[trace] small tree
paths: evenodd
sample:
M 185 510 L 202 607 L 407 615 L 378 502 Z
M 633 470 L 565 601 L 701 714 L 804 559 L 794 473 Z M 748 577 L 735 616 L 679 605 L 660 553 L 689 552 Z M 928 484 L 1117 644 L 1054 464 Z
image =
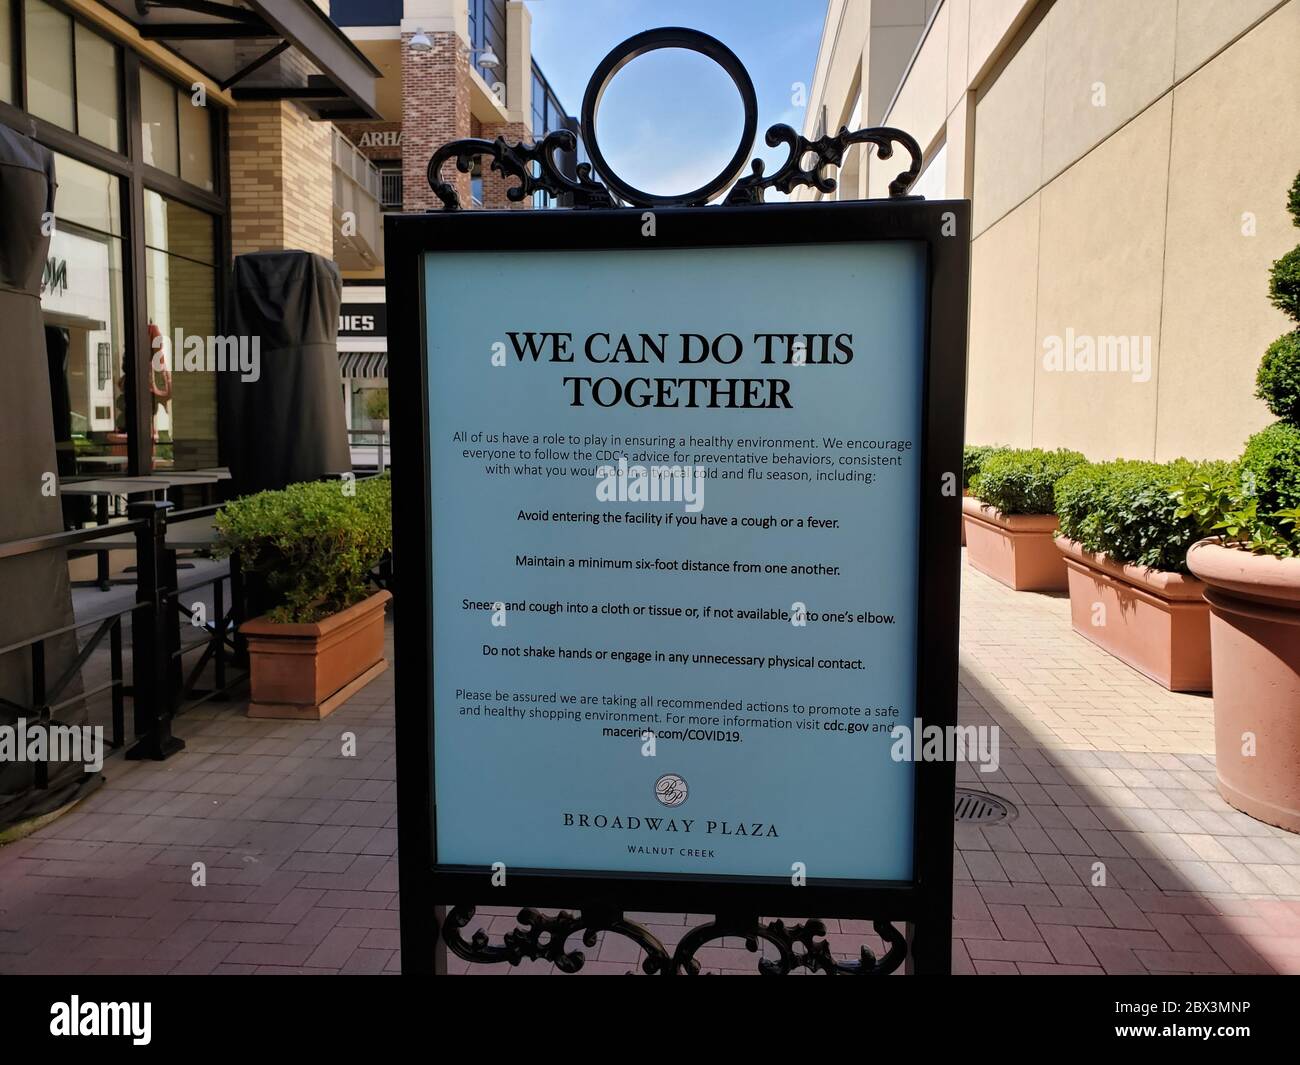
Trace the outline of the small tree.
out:
M 1300 325 L 1272 342 L 1263 355 L 1257 373 L 1255 394 L 1279 420 L 1248 438 L 1240 463 L 1238 484 L 1223 478 L 1199 478 L 1179 486 L 1174 493 L 1180 504 L 1179 518 L 1194 515 L 1221 531 L 1228 539 L 1254 551 L 1282 556 L 1300 555 Z M 1276 260 L 1270 269 L 1269 294 L 1272 303 L 1300 324 L 1300 244 Z M 1289 190 L 1287 207 L 1294 224 L 1300 228 L 1300 174 Z
M 366 401 L 366 414 L 373 421 L 383 422 L 389 420 L 389 394 L 386 388 L 370 391 Z
M 1300 329 L 1294 328 L 1270 344 L 1261 361 L 1256 378 L 1256 395 L 1279 420 L 1247 440 L 1242 462 L 1246 493 L 1256 497 L 1260 517 L 1271 517 L 1275 511 L 1300 505 Z M 1275 261 L 1270 270 L 1269 294 L 1272 303 L 1300 324 L 1300 249 L 1300 244 Z M 1288 198 L 1288 208 L 1295 225 L 1300 226 L 1300 175 L 1296 176 Z

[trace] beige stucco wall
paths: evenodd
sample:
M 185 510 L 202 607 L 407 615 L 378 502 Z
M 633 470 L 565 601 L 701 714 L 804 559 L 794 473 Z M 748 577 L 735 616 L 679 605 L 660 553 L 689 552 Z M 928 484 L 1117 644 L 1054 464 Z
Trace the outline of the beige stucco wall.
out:
M 1156 453 L 1162 456 L 1205 451 L 1218 455 L 1236 454 L 1241 438 L 1270 419 L 1253 392 L 1254 371 L 1266 346 L 1288 328 L 1289 320 L 1266 301 L 1270 262 L 1300 241 L 1300 235 L 1283 209 L 1285 193 L 1300 167 L 1300 4 L 1293 2 L 1174 89 L 1163 287 L 1163 328 Z
M 1264 347 L 1288 326 L 1266 296 L 1268 264 L 1298 240 L 1284 208 L 1286 191 L 1300 166 L 1300 0 L 942 0 L 915 47 L 903 82 L 881 121 L 913 133 L 931 161 L 942 149 L 947 193 L 974 201 L 967 436 L 971 442 L 1076 447 L 1093 457 L 1230 457 L 1269 416 L 1253 395 L 1255 369 Z M 835 48 L 820 55 L 809 116 L 824 102 L 834 115 L 844 102 L 818 93 L 871 78 L 869 39 L 885 0 L 832 0 L 828 17 L 838 19 Z M 1137 351 L 1150 344 L 1150 372 L 1059 371 L 1044 366 L 1044 339 L 1069 336 L 1137 337 Z M 890 160 L 867 159 L 867 194 L 881 197 L 906 160 L 901 152 Z M 862 40 L 845 39 L 849 22 L 864 28 Z

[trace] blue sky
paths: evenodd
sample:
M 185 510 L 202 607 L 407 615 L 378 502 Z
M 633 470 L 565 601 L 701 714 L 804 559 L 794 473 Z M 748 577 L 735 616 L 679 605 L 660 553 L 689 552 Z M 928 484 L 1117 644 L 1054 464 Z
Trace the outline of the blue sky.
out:
M 532 43 L 534 57 L 570 114 L 578 114 L 587 83 L 598 62 L 618 43 L 636 33 L 660 26 L 686 26 L 714 35 L 736 52 L 754 80 L 759 106 L 759 125 L 753 154 L 764 156 L 770 166 L 785 161 L 786 151 L 768 149 L 762 139 L 767 127 L 782 121 L 802 130 L 804 107 L 794 105 L 794 83 L 810 84 L 826 7 L 820 0 L 527 0 L 532 14 Z M 622 177 L 649 192 L 687 192 L 714 176 L 734 151 L 740 135 L 741 106 L 727 76 L 708 60 L 687 53 L 663 51 L 629 63 L 607 90 L 598 125 L 601 148 Z

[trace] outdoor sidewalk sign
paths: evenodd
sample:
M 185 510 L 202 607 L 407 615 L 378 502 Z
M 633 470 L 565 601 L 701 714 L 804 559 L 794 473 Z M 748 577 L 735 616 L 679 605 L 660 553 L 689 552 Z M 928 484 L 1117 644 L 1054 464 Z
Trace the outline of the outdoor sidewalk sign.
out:
M 970 205 L 905 196 L 921 157 L 900 130 L 848 131 L 810 143 L 788 130 L 791 161 L 778 172 L 740 177 L 754 137 L 753 87 L 735 55 L 704 34 L 668 29 L 638 36 L 614 51 L 592 78 L 582 119 L 590 132 L 603 86 L 631 58 L 655 47 L 689 47 L 718 59 L 746 101 L 748 137 L 718 181 L 679 198 L 652 197 L 613 176 L 589 133 L 587 147 L 601 177 L 561 174 L 551 161 L 573 138 L 562 130 L 535 147 L 460 141 L 434 155 L 429 178 L 450 210 L 386 218 L 390 329 L 404 358 L 392 360 L 395 549 L 403 576 L 395 597 L 400 882 L 404 971 L 434 971 L 437 940 L 475 962 L 543 957 L 575 970 L 583 932 L 627 934 L 647 951 L 646 971 L 693 971 L 693 951 L 722 935 L 753 935 L 775 949 L 775 971 L 832 964 L 816 921 L 774 926 L 772 915 L 870 919 L 886 950 L 862 962 L 872 972 L 949 970 L 954 762 L 924 757 L 915 729 L 956 726 L 960 492 Z M 886 201 L 764 203 L 764 191 L 826 182 L 820 168 L 856 143 L 903 143 L 914 158 Z M 529 198 L 538 189 L 569 198 L 575 209 L 462 212 L 441 163 L 489 155 Z M 565 918 L 527 914 L 499 946 L 460 938 L 476 906 L 564 908 Z M 674 951 L 622 916 L 630 910 L 718 914 Z M 492 292 L 491 307 L 467 295 Z

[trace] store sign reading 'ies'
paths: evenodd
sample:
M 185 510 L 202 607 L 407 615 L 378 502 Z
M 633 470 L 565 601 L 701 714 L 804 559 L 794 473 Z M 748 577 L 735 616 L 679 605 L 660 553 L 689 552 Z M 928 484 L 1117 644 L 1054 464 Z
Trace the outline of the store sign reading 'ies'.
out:
M 384 303 L 343 303 L 340 308 L 338 331 L 338 337 L 385 337 L 387 333 L 387 309 Z

